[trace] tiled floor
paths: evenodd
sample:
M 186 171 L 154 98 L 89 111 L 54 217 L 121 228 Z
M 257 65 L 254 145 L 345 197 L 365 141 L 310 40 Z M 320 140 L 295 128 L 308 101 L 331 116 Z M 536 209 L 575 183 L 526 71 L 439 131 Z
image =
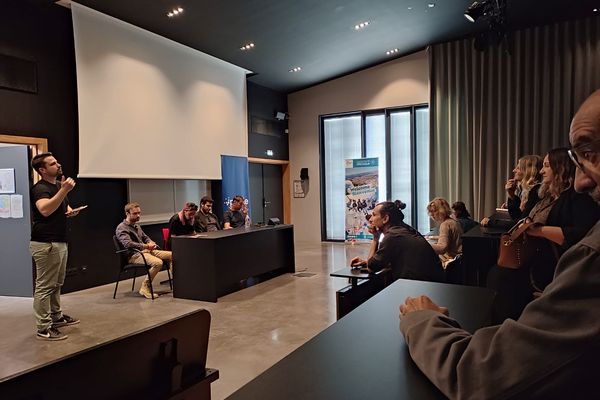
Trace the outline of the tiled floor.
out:
M 286 274 L 219 299 L 218 304 L 175 299 L 168 292 L 153 302 L 141 298 L 136 292 L 130 293 L 127 284 L 120 285 L 117 300 L 112 299 L 113 284 L 64 295 L 62 300 L 64 310 L 80 318 L 81 324 L 63 329 L 70 336 L 66 341 L 50 343 L 36 340 L 34 336 L 34 320 L 31 308 L 32 300 L 27 298 L 0 297 L 0 378 L 33 368 L 102 342 L 199 308 L 206 308 L 211 312 L 212 320 L 207 366 L 220 370 L 220 378 L 212 386 L 213 399 L 223 399 L 330 325 L 335 321 L 335 291 L 347 285 L 343 279 L 329 277 L 329 272 L 347 265 L 350 259 L 357 255 L 366 256 L 368 245 L 347 245 L 335 243 L 308 244 L 296 243 L 296 271 L 315 274 L 311 276 L 301 277 Z M 159 275 L 157 279 L 167 278 Z

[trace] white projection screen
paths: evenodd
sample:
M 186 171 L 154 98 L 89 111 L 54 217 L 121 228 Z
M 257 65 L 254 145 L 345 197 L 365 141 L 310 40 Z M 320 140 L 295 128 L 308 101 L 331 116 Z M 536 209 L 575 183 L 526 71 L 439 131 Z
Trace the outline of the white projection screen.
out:
M 78 4 L 72 2 L 72 12 L 75 44 L 79 121 L 79 177 L 88 178 L 187 179 L 221 179 L 221 154 L 247 157 L 246 70 Z

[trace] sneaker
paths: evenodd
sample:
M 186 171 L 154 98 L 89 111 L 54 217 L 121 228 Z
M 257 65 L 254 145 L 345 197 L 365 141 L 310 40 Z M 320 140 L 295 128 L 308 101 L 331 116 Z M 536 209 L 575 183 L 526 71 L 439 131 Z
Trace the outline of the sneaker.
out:
M 80 322 L 80 320 L 76 318 L 71 317 L 65 314 L 63 314 L 62 318 L 56 321 L 53 321 L 52 326 L 52 327 L 56 328 L 73 325 L 81 323 Z
M 55 341 L 63 340 L 68 338 L 68 335 L 62 333 L 57 329 L 55 327 L 51 327 L 46 329 L 37 331 L 36 338 L 40 340 Z
M 139 292 L 141 295 L 148 299 L 153 299 L 152 294 L 148 285 L 143 284 Z M 154 299 L 158 298 L 159 296 L 158 294 L 154 293 Z

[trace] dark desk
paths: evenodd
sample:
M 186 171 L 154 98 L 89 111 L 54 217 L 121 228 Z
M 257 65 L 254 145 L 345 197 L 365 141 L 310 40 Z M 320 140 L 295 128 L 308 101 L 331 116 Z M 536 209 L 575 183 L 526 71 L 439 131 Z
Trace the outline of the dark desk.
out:
M 368 279 L 372 276 L 367 272 L 363 272 L 358 268 L 345 267 L 345 268 L 340 269 L 330 273 L 330 277 L 338 277 L 347 278 L 351 280 L 352 287 L 356 287 L 358 283 L 358 279 Z
M 463 283 L 473 285 L 486 286 L 487 273 L 492 266 L 496 264 L 498 255 L 499 243 L 501 234 L 507 231 L 507 229 L 501 228 L 494 228 L 477 225 L 462 235 L 463 257 L 464 279 Z
M 196 237 L 182 236 L 172 238 L 174 297 L 188 299 L 216 302 L 217 298 L 240 289 L 240 282 L 247 278 L 274 271 L 294 273 L 295 269 L 293 225 L 279 225 L 270 227 L 258 227 L 240 228 L 200 234 Z
M 336 292 L 336 312 L 337 320 L 339 320 L 389 285 L 392 281 L 391 269 L 387 268 L 371 274 L 350 267 L 346 267 L 330 273 L 330 276 L 350 279 L 352 286 L 347 286 L 341 289 Z
M 399 306 L 407 296 L 428 295 L 440 305 L 449 307 L 451 315 L 457 318 L 466 329 L 472 331 L 487 324 L 493 295 L 489 289 L 407 280 L 398 280 L 342 319 L 338 321 L 233 394 L 230 399 L 234 400 L 247 399 L 328 399 L 358 399 L 395 399 L 443 399 L 444 397 L 419 370 L 411 359 L 399 328 Z

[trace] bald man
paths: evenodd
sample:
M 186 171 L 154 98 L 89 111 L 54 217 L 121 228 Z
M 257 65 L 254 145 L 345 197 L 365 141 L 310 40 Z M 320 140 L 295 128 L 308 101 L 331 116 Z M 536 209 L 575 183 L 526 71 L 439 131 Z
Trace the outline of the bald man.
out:
M 411 355 L 418 367 L 445 395 L 453 399 L 494 399 L 517 398 L 531 399 L 580 398 L 598 398 L 600 374 L 598 363 L 600 359 L 600 222 L 598 222 L 581 241 L 570 248 L 559 260 L 553 281 L 539 298 L 529 304 L 517 321 L 508 319 L 501 325 L 481 329 L 472 334 L 462 330 L 457 322 L 448 316 L 448 310 L 433 303 L 428 297 L 408 298 L 400 307 L 400 329 L 406 340 Z M 600 89 L 590 96 L 579 109 L 572 122 L 569 136 L 571 144 L 570 156 L 577 167 L 575 189 L 579 192 L 588 192 L 600 205 Z

